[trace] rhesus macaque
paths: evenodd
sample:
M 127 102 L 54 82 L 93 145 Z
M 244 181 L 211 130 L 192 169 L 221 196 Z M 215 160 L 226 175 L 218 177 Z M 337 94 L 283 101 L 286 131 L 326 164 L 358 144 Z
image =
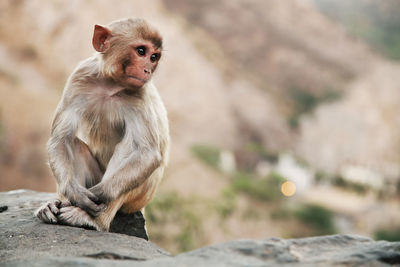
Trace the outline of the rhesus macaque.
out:
M 117 211 L 129 214 L 143 209 L 152 198 L 160 182 L 167 161 L 169 142 L 169 131 L 166 111 L 156 88 L 150 80 L 161 56 L 162 39 L 158 32 L 141 19 L 124 19 L 111 23 L 106 27 L 95 25 L 92 43 L 96 53 L 91 57 L 81 62 L 68 79 L 53 121 L 51 135 L 47 145 L 50 166 L 57 183 L 58 199 L 47 203 L 35 212 L 37 217 L 47 223 L 56 223 L 80 227 L 91 228 L 101 231 L 108 231 L 111 223 Z

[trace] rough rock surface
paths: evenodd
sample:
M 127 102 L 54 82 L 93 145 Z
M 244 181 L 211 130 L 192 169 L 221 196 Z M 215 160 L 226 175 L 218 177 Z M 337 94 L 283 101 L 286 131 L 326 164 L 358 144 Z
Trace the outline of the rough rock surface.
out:
M 111 223 L 109 231 L 115 233 L 121 233 L 127 235 L 134 236 L 148 240 L 148 237 L 145 226 L 145 220 L 143 215 L 141 211 L 131 214 L 124 214 L 118 212 Z
M 168 253 L 150 242 L 140 238 L 116 233 L 106 233 L 65 226 L 43 224 L 33 217 L 33 211 L 42 203 L 54 197 L 54 194 L 44 193 L 22 190 L 13 191 L 0 193 L 0 265 L 11 266 L 112 266 L 241 266 L 364 266 L 381 266 L 400 265 L 400 242 L 374 241 L 364 237 L 344 235 L 327 236 L 287 240 L 276 238 L 271 238 L 263 240 L 243 240 L 214 245 L 178 255 L 173 257 Z

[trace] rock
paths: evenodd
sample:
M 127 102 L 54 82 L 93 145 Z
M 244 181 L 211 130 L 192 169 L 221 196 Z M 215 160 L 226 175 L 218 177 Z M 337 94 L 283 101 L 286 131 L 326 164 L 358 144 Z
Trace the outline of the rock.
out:
M 148 240 L 148 237 L 145 226 L 145 219 L 141 211 L 131 214 L 117 213 L 110 226 L 110 232 L 116 233 L 120 233 L 141 238 Z
M 287 240 L 276 238 L 271 238 L 261 241 L 247 240 L 235 241 L 204 248 L 179 256 L 182 262 L 191 262 L 191 266 L 196 266 L 195 262 L 201 260 L 203 265 L 210 266 L 263 266 L 267 265 L 276 266 L 316 266 L 351 265 L 357 266 L 362 265 L 383 265 L 396 263 L 400 263 L 400 243 L 391 243 L 383 241 L 377 242 L 367 238 L 357 236 L 345 235 L 335 235 L 333 236 L 327 236 Z
M 128 259 L 141 261 L 161 257 L 169 256 L 169 253 L 165 251 L 153 244 L 143 239 L 122 234 L 102 232 L 67 226 L 44 224 L 34 217 L 33 212 L 41 205 L 47 201 L 56 197 L 56 194 L 44 193 L 38 193 L 33 191 L 21 190 L 17 190 L 3 193 L 0 193 L 0 206 L 6 206 L 9 208 L 0 213 L 0 262 L 28 262 L 30 266 L 33 259 L 47 262 L 50 258 L 58 261 L 58 258 L 64 258 L 71 262 L 79 261 L 82 257 L 90 259 L 98 258 L 117 259 Z
M 33 211 L 44 202 L 56 196 L 52 194 L 21 190 L 13 191 L 0 193 L 0 265 L 13 266 L 74 266 L 78 265 L 87 266 L 180 266 L 335 266 L 381 266 L 400 265 L 400 242 L 375 241 L 365 237 L 350 235 L 339 235 L 292 239 L 271 238 L 263 240 L 242 240 L 209 246 L 173 257 L 167 252 L 144 239 L 117 233 L 107 233 L 65 226 L 44 224 L 34 218 Z M 143 218 L 139 218 L 139 224 L 143 222 Z

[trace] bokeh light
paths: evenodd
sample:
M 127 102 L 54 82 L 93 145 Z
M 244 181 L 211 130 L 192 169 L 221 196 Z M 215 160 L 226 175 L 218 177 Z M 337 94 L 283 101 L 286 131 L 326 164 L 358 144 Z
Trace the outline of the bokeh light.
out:
M 283 183 L 281 187 L 281 191 L 284 196 L 289 197 L 293 196 L 296 192 L 296 186 L 293 182 L 289 181 L 287 181 Z

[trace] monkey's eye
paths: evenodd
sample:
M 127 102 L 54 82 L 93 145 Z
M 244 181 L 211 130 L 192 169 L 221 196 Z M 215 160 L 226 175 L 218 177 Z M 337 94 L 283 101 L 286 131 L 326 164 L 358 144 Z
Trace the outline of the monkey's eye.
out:
M 156 61 L 160 58 L 160 54 L 152 54 L 150 58 L 151 62 L 155 62 Z
M 136 48 L 137 52 L 140 56 L 144 56 L 146 53 L 146 48 L 144 46 L 140 46 Z

